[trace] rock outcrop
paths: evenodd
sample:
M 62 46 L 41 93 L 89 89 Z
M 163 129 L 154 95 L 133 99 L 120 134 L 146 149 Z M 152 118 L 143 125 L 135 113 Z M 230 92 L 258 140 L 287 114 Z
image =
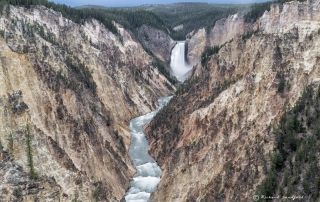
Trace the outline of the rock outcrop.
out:
M 187 58 L 191 65 L 195 66 L 200 60 L 201 55 L 203 51 L 204 51 L 206 47 L 220 46 L 227 42 L 251 29 L 250 25 L 245 23 L 242 15 L 238 14 L 234 14 L 229 16 L 228 18 L 224 18 L 216 22 L 214 27 L 208 32 L 203 28 L 199 30 L 193 34 L 190 33 L 191 36 L 189 40 L 187 40 L 188 49 Z
M 275 4 L 271 5 L 271 8 L 269 12 L 267 10 L 265 13 L 259 20 L 257 23 L 259 23 L 259 28 L 263 30 L 268 33 L 276 33 L 278 34 L 285 33 L 294 28 L 297 27 L 303 26 L 305 29 L 310 35 L 310 31 L 307 31 L 309 29 L 314 29 L 318 28 L 320 19 L 319 6 L 319 1 L 307 1 L 307 3 L 302 3 L 298 1 L 293 1 L 283 5 Z M 304 35 L 303 36 L 307 33 L 300 33 Z
M 243 14 L 237 13 L 226 18 L 216 21 L 215 26 L 207 33 L 204 28 L 199 30 L 195 33 L 191 35 L 190 39 L 187 41 L 189 53 L 188 51 L 187 56 L 189 63 L 194 66 L 198 64 L 201 58 L 201 54 L 202 54 L 206 47 L 220 46 L 252 30 L 257 29 L 258 23 L 253 24 L 245 23 L 244 20 Z
M 243 15 L 241 15 L 237 13 L 238 14 L 231 15 L 227 18 L 222 19 L 217 21 L 215 25 L 211 31 L 210 30 L 209 41 L 209 45 L 212 46 L 219 46 L 231 40 L 236 37 L 241 35 L 248 31 L 250 31 L 251 27 L 250 24 L 245 23 L 244 20 Z
M 39 179 L 35 180 L 30 179 L 28 173 L 24 172 L 22 167 L 18 165 L 13 162 L 10 153 L 4 152 L 1 147 L 0 156 L 0 174 L 1 178 L 0 191 L 0 201 L 41 201 L 54 202 L 60 200 L 61 192 L 61 187 L 56 183 L 54 178 L 52 177 L 43 176 Z M 67 195 L 62 196 L 67 198 Z
M 200 60 L 201 55 L 202 53 L 205 49 L 207 45 L 207 37 L 206 32 L 204 28 L 201 29 L 197 31 L 188 41 L 187 39 L 187 44 L 186 42 L 188 52 L 187 53 L 187 57 L 186 57 L 190 65 L 195 66 Z
M 241 37 L 235 37 L 233 41 L 225 45 L 218 54 L 213 55 L 209 61 L 207 70 L 198 65 L 198 69 L 202 69 L 202 74 L 188 81 L 186 85 L 180 89 L 167 107 L 152 121 L 147 129 L 148 138 L 151 142 L 150 152 L 155 158 L 163 170 L 162 178 L 157 190 L 151 197 L 151 201 L 251 201 L 256 187 L 264 177 L 264 164 L 269 161 L 268 157 L 274 146 L 274 136 L 271 131 L 273 125 L 277 123 L 284 110 L 285 105 L 294 105 L 306 85 L 318 86 L 320 80 L 319 61 L 320 47 L 319 22 L 320 1 L 313 1 L 284 3 L 283 7 L 278 4 L 272 6 L 271 11 L 264 14 L 258 21 L 260 31 L 244 41 Z
M 6 167 L 10 168 L 13 172 L 4 170 L 0 174 L 1 179 L 6 177 L 9 173 L 14 179 L 15 165 L 20 165 L 21 182 L 25 185 L 13 188 L 22 189 L 21 196 L 26 196 L 25 201 L 34 201 L 37 196 L 37 201 L 50 201 L 48 195 L 52 194 L 52 201 L 70 201 L 76 199 L 80 201 L 118 201 L 123 197 L 135 170 L 127 151 L 129 147 L 131 135 L 128 126 L 130 119 L 156 108 L 158 97 L 172 93 L 168 86 L 175 89 L 153 64 L 153 58 L 147 54 L 139 43 L 133 40 L 130 34 L 119 25 L 116 25 L 122 37 L 123 41 L 109 31 L 99 22 L 94 19 L 86 22 L 82 25 L 76 24 L 62 16 L 62 14 L 41 6 L 26 8 L 10 6 L 10 10 L 5 8 L 0 18 L 0 28 L 1 32 L 0 43 L 0 115 L 0 142 L 4 147 L 14 158 L 14 163 L 1 163 Z M 30 184 L 24 173 L 28 173 L 31 167 L 29 157 L 26 152 L 31 146 L 34 170 L 40 177 L 39 182 L 45 189 L 40 192 L 29 197 L 27 188 Z M 14 192 L 10 189 L 7 196 L 0 195 L 4 199 L 8 199 Z M 27 136 L 27 125 L 30 125 L 31 135 Z
M 139 41 L 157 57 L 162 60 L 169 64 L 171 54 L 171 50 L 172 50 L 176 43 L 176 42 L 172 40 L 169 36 L 162 31 L 156 29 L 145 25 L 137 29 L 138 31 Z

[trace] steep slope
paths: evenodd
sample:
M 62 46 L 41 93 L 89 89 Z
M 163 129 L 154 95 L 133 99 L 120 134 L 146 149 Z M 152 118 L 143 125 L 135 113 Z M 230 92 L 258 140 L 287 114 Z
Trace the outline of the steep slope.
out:
M 217 21 L 212 29 L 207 33 L 204 28 L 199 30 L 195 33 L 189 33 L 190 38 L 187 42 L 188 49 L 187 58 L 191 65 L 196 65 L 201 59 L 201 54 L 207 49 L 205 48 L 216 46 L 220 46 L 236 37 L 238 37 L 253 29 L 257 29 L 257 25 L 253 24 L 245 23 L 243 14 L 237 13 L 226 18 L 224 18 Z
M 120 25 L 116 25 L 123 40 L 108 30 L 99 22 L 93 19 L 80 25 L 62 17 L 62 14 L 41 6 L 36 6 L 29 9 L 21 7 L 5 6 L 0 19 L 0 27 L 1 31 L 0 44 L 1 49 L 0 78 L 1 87 L 0 92 L 0 119 L 1 143 L 17 164 L 22 167 L 22 172 L 30 172 L 30 177 L 44 181 L 47 177 L 56 182 L 52 185 L 60 188 L 54 200 L 69 201 L 76 199 L 83 201 L 117 201 L 123 197 L 135 170 L 127 153 L 131 137 L 128 126 L 130 119 L 156 108 L 158 97 L 170 94 L 174 88 L 155 66 L 154 59 L 146 53 L 140 44 L 133 40 L 130 33 L 123 29 Z M 19 198 L 25 201 L 35 201 L 34 196 L 20 186 L 0 192 L 1 197 L 6 200 Z M 38 201 L 47 201 L 47 194 L 39 194 Z M 27 125 L 30 125 L 31 135 L 27 135 Z M 17 195 L 13 194 L 15 189 L 23 191 Z M 10 168 L 16 164 L 6 163 Z
M 177 91 L 177 95 L 171 100 L 170 104 L 159 113 L 151 123 L 147 129 L 148 138 L 151 142 L 151 152 L 163 170 L 163 177 L 156 192 L 151 197 L 153 201 L 251 201 L 257 186 L 264 178 L 264 168 L 269 166 L 269 154 L 275 148 L 272 130 L 272 125 L 278 123 L 280 117 L 284 111 L 284 106 L 290 104 L 292 107 L 308 83 L 315 87 L 319 85 L 320 77 L 319 67 L 320 41 L 319 29 L 320 25 L 320 1 L 308 1 L 304 3 L 294 2 L 287 3 L 282 6 L 278 4 L 272 6 L 270 12 L 266 12 L 256 23 L 260 30 L 251 37 L 235 37 L 233 41 L 221 48 L 218 54 L 212 56 L 204 68 L 198 62 L 199 75 L 188 81 Z M 299 193 L 298 190 L 290 193 Z
M 162 31 L 160 31 L 154 28 L 145 25 L 138 28 L 138 35 L 142 44 L 149 50 L 157 57 L 169 64 L 171 54 L 170 54 L 173 47 L 175 46 L 176 42 L 172 40 L 169 36 Z
M 1 148 L 0 159 L 1 159 L 0 166 L 0 173 L 2 181 L 0 185 L 0 189 L 2 193 L 0 196 L 0 201 L 20 201 L 24 198 L 27 202 L 26 195 L 27 195 L 30 201 L 40 201 L 38 200 L 47 201 L 59 201 L 61 193 L 61 187 L 58 185 L 53 177 L 42 176 L 35 181 L 30 178 L 28 173 L 23 171 L 21 166 L 18 165 L 11 161 L 9 153 L 4 152 Z

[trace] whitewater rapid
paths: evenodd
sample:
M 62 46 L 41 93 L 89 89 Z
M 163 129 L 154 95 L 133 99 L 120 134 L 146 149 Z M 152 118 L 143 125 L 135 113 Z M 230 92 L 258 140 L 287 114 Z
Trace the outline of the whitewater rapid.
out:
M 146 202 L 150 196 L 152 192 L 156 191 L 158 183 L 159 183 L 162 171 L 154 159 L 148 154 L 149 144 L 147 140 L 143 131 L 143 126 L 152 120 L 153 117 L 157 114 L 159 110 L 169 102 L 172 96 L 163 97 L 158 100 L 159 108 L 145 115 L 135 118 L 130 121 L 130 128 L 132 136 L 131 144 L 129 150 L 129 154 L 138 172 L 135 174 L 133 179 L 130 183 L 130 188 L 127 192 L 125 196 L 126 202 Z
M 143 132 L 143 126 L 152 120 L 153 117 L 157 114 L 159 110 L 169 102 L 172 96 L 167 97 L 163 97 L 158 100 L 159 108 L 145 115 L 135 118 L 130 121 L 130 128 L 132 136 L 131 144 L 129 150 L 129 154 L 136 168 L 137 172 L 134 176 L 133 180 L 129 182 L 131 187 L 130 187 L 125 196 L 126 202 L 146 202 L 149 198 L 152 192 L 156 191 L 158 183 L 159 183 L 162 171 L 154 159 L 148 154 L 149 144 Z M 181 42 L 177 42 L 176 46 L 173 49 L 171 54 L 170 71 L 172 75 L 176 77 L 179 81 L 183 82 L 190 74 L 193 67 L 187 63 L 185 59 L 185 42 L 183 41 Z
M 185 55 L 185 42 L 183 41 L 179 41 L 181 42 L 177 42 L 176 46 L 173 49 L 171 54 L 171 58 L 170 65 L 171 71 L 170 71 L 172 75 L 176 77 L 180 82 L 182 82 L 186 79 L 187 79 L 190 74 L 191 74 L 192 66 L 186 62 Z

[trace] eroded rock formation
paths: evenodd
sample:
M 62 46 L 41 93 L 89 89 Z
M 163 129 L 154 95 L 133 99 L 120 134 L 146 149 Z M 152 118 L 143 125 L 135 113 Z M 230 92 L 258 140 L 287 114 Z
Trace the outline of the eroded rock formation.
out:
M 201 70 L 198 77 L 194 76 L 185 87 L 177 91 L 177 95 L 164 110 L 163 114 L 159 114 L 147 129 L 148 138 L 151 142 L 151 153 L 163 170 L 162 179 L 157 190 L 151 197 L 151 201 L 251 201 L 256 187 L 264 177 L 263 170 L 268 159 L 269 153 L 274 149 L 274 136 L 271 131 L 272 125 L 277 123 L 284 109 L 284 105 L 294 105 L 304 88 L 309 84 L 315 87 L 319 85 L 320 77 L 319 65 L 320 43 L 319 29 L 320 25 L 319 17 L 320 9 L 319 1 L 307 1 L 303 3 L 296 2 L 286 3 L 283 7 L 278 4 L 272 6 L 271 11 L 264 14 L 257 22 L 260 31 L 244 41 L 240 36 L 228 43 L 215 55 L 211 56 L 207 70 L 198 64 L 197 69 Z
M 167 34 L 154 28 L 144 25 L 136 30 L 138 30 L 138 35 L 142 44 L 147 48 L 156 56 L 162 60 L 167 62 L 169 64 L 171 54 L 171 50 L 172 50 L 176 43 L 176 42 L 171 39 Z
M 253 25 L 244 22 L 243 15 L 239 14 L 235 14 L 225 18 L 217 21 L 212 29 L 208 33 L 204 28 L 199 30 L 195 33 L 191 35 L 190 39 L 187 41 L 188 49 L 187 58 L 191 65 L 195 66 L 200 60 L 201 55 L 205 48 L 215 46 L 220 46 L 236 37 L 238 37 L 246 32 L 251 30 Z
M 83 25 L 78 25 L 65 18 L 59 13 L 41 6 L 31 7 L 31 9 L 10 6 L 10 13 L 6 13 L 4 8 L 3 14 L 0 18 L 0 27 L 2 35 L 0 39 L 0 133 L 0 139 L 5 151 L 9 152 L 14 158 L 14 163 L 7 162 L 0 165 L 9 169 L 0 172 L 2 178 L 16 171 L 15 165 L 20 165 L 18 173 L 23 184 L 15 184 L 11 185 L 9 181 L 3 181 L 2 187 L 8 186 L 4 192 L 0 191 L 0 197 L 5 200 L 9 198 L 27 201 L 34 201 L 36 196 L 38 201 L 70 201 L 74 199 L 81 201 L 92 201 L 96 199 L 100 201 L 118 201 L 123 197 L 135 170 L 127 153 L 131 137 L 128 125 L 131 118 L 144 114 L 157 107 L 157 99 L 162 96 L 173 92 L 166 87 L 172 85 L 152 64 L 153 58 L 145 52 L 141 45 L 133 39 L 129 32 L 117 25 L 123 41 L 109 31 L 99 22 L 95 20 L 88 21 Z M 28 146 L 27 142 L 26 129 L 28 123 L 31 129 L 30 137 L 34 170 L 40 177 L 39 181 L 29 182 L 24 174 L 29 172 L 30 167 L 27 152 Z M 38 194 L 28 192 L 28 187 L 30 183 L 40 184 L 46 188 Z

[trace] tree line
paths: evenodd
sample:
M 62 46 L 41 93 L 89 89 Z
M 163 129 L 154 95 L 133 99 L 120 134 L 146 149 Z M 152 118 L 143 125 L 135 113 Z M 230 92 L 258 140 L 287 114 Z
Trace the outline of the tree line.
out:
M 264 169 L 265 178 L 257 188 L 256 195 L 289 197 L 293 195 L 301 196 L 311 201 L 318 201 L 320 197 L 320 167 L 318 163 L 320 148 L 320 86 L 315 91 L 310 84 L 304 91 L 293 107 L 287 105 L 283 114 L 280 119 L 278 126 L 274 127 L 273 132 L 275 136 L 275 148 L 273 154 L 271 155 L 269 163 L 265 163 Z
M 86 20 L 92 19 L 93 18 L 99 21 L 109 30 L 113 33 L 118 36 L 120 36 L 120 35 L 115 25 L 113 24 L 111 19 L 109 19 L 105 10 L 99 9 L 88 8 L 84 9 L 76 9 L 71 7 L 64 4 L 57 4 L 53 2 L 51 2 L 47 0 L 0 0 L 0 2 L 2 5 L 6 3 L 9 4 L 16 6 L 23 6 L 27 8 L 30 8 L 31 6 L 40 5 L 53 9 L 54 11 L 61 12 L 62 16 L 78 24 L 84 24 Z
M 244 16 L 245 20 L 245 22 L 249 23 L 253 23 L 264 14 L 265 11 L 270 11 L 270 8 L 271 4 L 276 3 L 282 4 L 288 2 L 293 1 L 291 0 L 275 0 L 273 1 L 269 1 L 261 3 L 257 3 L 252 5 L 250 11 Z M 299 2 L 303 2 L 307 0 L 298 0 Z

